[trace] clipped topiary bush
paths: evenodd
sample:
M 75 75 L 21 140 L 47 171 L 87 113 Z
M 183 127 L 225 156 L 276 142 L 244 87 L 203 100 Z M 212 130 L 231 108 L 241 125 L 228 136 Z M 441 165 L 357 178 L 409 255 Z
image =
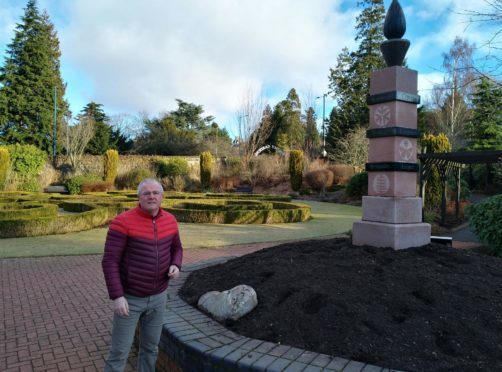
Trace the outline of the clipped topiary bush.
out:
M 302 185 L 303 176 L 304 160 L 304 153 L 300 150 L 291 150 L 289 158 L 289 170 L 291 186 L 294 191 L 299 191 Z
M 117 176 L 118 169 L 119 155 L 117 151 L 112 149 L 110 149 L 105 152 L 104 157 L 104 181 L 105 181 L 113 185 Z
M 210 188 L 212 171 L 215 163 L 214 159 L 212 155 L 209 151 L 205 151 L 200 154 L 200 173 L 201 185 L 202 189 L 206 190 Z
M 368 191 L 368 172 L 361 172 L 361 173 L 354 175 L 350 180 L 345 190 L 347 196 L 352 197 L 362 198 L 362 196 L 367 195 Z
M 484 243 L 488 245 L 494 255 L 502 256 L 502 231 L 501 227 L 502 215 L 502 194 L 500 194 L 486 199 L 476 204 L 469 205 L 466 209 L 469 221 L 469 224 L 473 231 L 480 239 Z
M 155 178 L 155 174 L 151 170 L 144 168 L 135 168 L 121 175 L 117 176 L 115 184 L 116 184 L 117 188 L 122 189 L 136 189 L 141 181 L 147 178 Z
M 9 150 L 5 147 L 0 147 L 0 190 L 5 190 L 6 184 L 10 169 L 11 165 L 10 160 Z

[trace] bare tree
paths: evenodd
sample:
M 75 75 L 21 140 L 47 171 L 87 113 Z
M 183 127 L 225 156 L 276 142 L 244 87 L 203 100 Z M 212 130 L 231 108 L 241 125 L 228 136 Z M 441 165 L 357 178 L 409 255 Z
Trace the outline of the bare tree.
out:
M 118 130 L 128 138 L 135 138 L 139 136 L 143 132 L 145 120 L 148 116 L 146 112 L 141 112 L 136 115 L 124 113 L 117 114 L 110 117 L 110 124 L 113 129 Z
M 347 135 L 339 140 L 338 145 L 333 154 L 329 156 L 330 160 L 337 162 L 335 163 L 347 164 L 363 169 L 368 160 L 368 146 L 369 142 L 366 136 L 366 128 L 360 127 L 350 131 L 349 131 Z
M 500 86 L 500 80 L 493 79 L 494 75 L 500 77 L 502 66 L 502 60 L 499 53 L 502 49 L 502 42 L 501 38 L 502 34 L 502 0 L 482 0 L 486 5 L 486 10 L 481 11 L 475 10 L 465 10 L 462 14 L 468 17 L 468 23 L 473 24 L 478 24 L 490 26 L 495 26 L 493 33 L 489 35 L 485 45 L 490 50 L 489 54 L 485 57 L 487 62 L 486 71 L 481 71 L 477 69 L 478 73 L 490 79 Z M 478 2 L 473 2 L 478 9 L 480 8 Z
M 448 53 L 443 53 L 443 67 L 445 71 L 443 83 L 435 86 L 432 93 L 432 103 L 434 107 L 434 131 L 437 133 L 445 133 L 454 149 L 458 148 L 463 144 L 465 137 L 465 127 L 469 119 L 470 112 L 469 107 L 477 75 L 473 67 L 474 64 L 472 58 L 474 46 L 467 41 L 457 37 Z
M 66 150 L 67 161 L 75 171 L 79 165 L 80 160 L 88 143 L 94 135 L 94 120 L 89 117 L 85 116 L 80 118 L 76 124 L 71 125 L 71 117 L 66 117 L 62 126 L 62 135 Z
M 270 136 L 272 129 L 271 111 L 267 109 L 267 105 L 266 101 L 261 93 L 257 93 L 249 87 L 243 97 L 241 106 L 237 114 L 237 119 L 239 127 L 239 136 L 238 141 L 241 159 L 246 170 L 251 158 L 260 147 L 264 145 L 266 141 Z M 266 112 L 270 111 L 270 115 Z

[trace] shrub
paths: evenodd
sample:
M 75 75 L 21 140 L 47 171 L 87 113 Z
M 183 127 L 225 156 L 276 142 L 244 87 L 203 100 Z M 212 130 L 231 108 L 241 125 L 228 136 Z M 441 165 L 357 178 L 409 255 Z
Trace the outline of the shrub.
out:
M 157 169 L 157 174 L 159 178 L 164 178 L 166 177 L 174 180 L 175 177 L 188 175 L 190 169 L 187 160 L 182 158 L 174 157 L 176 158 L 171 158 L 164 161 L 156 161 L 155 165 Z
M 36 179 L 36 176 L 40 173 L 46 162 L 47 154 L 33 145 L 28 145 L 14 144 L 7 147 L 9 151 L 12 172 L 13 170 L 17 184 L 17 190 L 22 191 L 40 191 L 40 185 Z
M 290 152 L 289 163 L 289 169 L 291 186 L 294 191 L 300 190 L 302 183 L 303 176 L 304 158 L 304 153 L 300 150 L 293 150 Z
M 500 227 L 500 221 L 502 221 L 502 194 L 500 194 L 486 199 L 476 204 L 469 205 L 466 210 L 469 220 L 469 224 L 473 231 L 480 239 L 483 243 L 487 244 L 492 252 L 498 256 L 502 256 L 502 230 Z
M 324 193 L 326 189 L 332 186 L 334 177 L 333 172 L 327 169 L 319 169 L 307 173 L 305 177 L 306 181 L 310 188 L 317 191 Z
M 200 173 L 201 185 L 204 190 L 208 189 L 210 187 L 212 170 L 214 165 L 214 158 L 210 152 L 207 151 L 200 154 Z
M 117 188 L 124 189 L 136 189 L 141 181 L 147 178 L 153 178 L 155 177 L 154 173 L 150 170 L 145 168 L 135 168 L 121 175 L 116 178 L 116 182 Z
M 338 164 L 330 166 L 328 168 L 333 174 L 334 175 L 333 182 L 334 185 L 345 185 L 350 181 L 351 177 L 355 175 L 355 170 L 353 166 L 345 164 Z
M 218 177 L 214 177 L 211 181 L 211 187 L 216 191 L 220 192 L 231 191 L 235 189 L 240 183 L 239 177 L 235 176 L 216 176 Z
M 8 146 L 12 168 L 12 170 L 23 177 L 30 178 L 37 176 L 46 162 L 47 156 L 43 151 L 32 145 L 24 145 L 16 144 Z
M 251 170 L 250 179 L 250 183 L 254 186 L 261 186 L 265 187 L 276 186 L 281 183 L 289 181 L 288 167 L 283 156 L 275 155 L 259 155 L 261 156 L 251 158 L 249 165 Z
M 93 183 L 100 182 L 101 178 L 95 175 L 77 175 L 66 180 L 65 185 L 67 188 L 69 193 L 72 194 L 79 194 L 83 192 L 82 190 L 82 186 L 86 183 Z
M 347 185 L 346 190 L 346 195 L 350 197 L 355 197 L 360 198 L 368 193 L 368 172 L 362 172 L 357 174 L 352 177 Z
M 10 163 L 10 157 L 8 149 L 5 147 L 0 147 L 0 190 L 5 190 L 5 188 L 10 169 L 11 164 Z
M 118 151 L 110 149 L 105 152 L 104 157 L 104 181 L 109 182 L 107 183 L 113 184 L 117 176 L 119 157 Z
M 113 184 L 111 182 L 107 181 L 97 180 L 99 181 L 84 181 L 81 185 L 80 190 L 82 193 L 91 192 L 105 192 L 110 190 L 113 188 Z
M 441 183 L 439 173 L 436 167 L 434 165 L 426 180 L 425 191 L 425 204 L 432 207 L 441 205 Z M 425 133 L 420 140 L 421 147 L 426 147 L 427 153 L 442 153 L 451 151 L 451 146 L 448 139 L 444 133 L 440 133 L 438 136 L 431 134 Z
M 39 192 L 41 189 L 40 183 L 38 181 L 34 176 L 30 177 L 20 177 L 20 178 L 17 185 L 17 189 L 18 191 Z
M 240 176 L 240 175 L 242 171 L 242 163 L 240 158 L 238 157 L 228 157 L 223 160 L 221 169 L 221 173 L 226 176 L 230 177 L 235 176 Z

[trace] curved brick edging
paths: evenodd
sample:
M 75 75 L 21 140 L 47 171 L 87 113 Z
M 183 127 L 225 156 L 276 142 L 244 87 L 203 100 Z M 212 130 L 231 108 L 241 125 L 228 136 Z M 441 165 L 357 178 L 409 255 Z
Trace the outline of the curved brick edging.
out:
M 234 257 L 224 257 L 185 266 L 178 280 L 171 282 L 168 291 L 168 311 L 164 320 L 163 330 L 159 346 L 159 355 L 157 363 L 157 370 L 173 372 L 184 371 L 190 372 L 205 371 L 209 372 L 216 371 L 284 371 L 291 372 L 295 371 L 314 372 L 318 371 L 363 372 L 382 372 L 391 370 L 376 366 L 279 344 L 253 339 L 236 334 L 188 304 L 179 297 L 177 293 L 192 271 L 216 264 L 225 262 Z

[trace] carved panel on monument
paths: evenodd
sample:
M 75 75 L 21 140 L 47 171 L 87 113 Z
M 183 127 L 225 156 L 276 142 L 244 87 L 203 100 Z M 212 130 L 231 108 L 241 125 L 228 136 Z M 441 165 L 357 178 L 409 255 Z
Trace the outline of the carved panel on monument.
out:
M 373 196 L 407 197 L 412 197 L 416 196 L 417 172 L 368 172 L 368 195 Z
M 404 162 L 417 162 L 417 141 L 415 138 L 397 137 L 382 137 L 380 138 L 371 138 L 369 142 L 368 158 L 370 162 L 387 162 L 391 161 Z
M 417 105 L 403 102 L 396 101 L 392 102 L 388 102 L 369 106 L 370 114 L 370 129 L 379 128 L 393 127 L 397 126 L 406 128 L 417 129 L 417 111 L 416 106 Z

